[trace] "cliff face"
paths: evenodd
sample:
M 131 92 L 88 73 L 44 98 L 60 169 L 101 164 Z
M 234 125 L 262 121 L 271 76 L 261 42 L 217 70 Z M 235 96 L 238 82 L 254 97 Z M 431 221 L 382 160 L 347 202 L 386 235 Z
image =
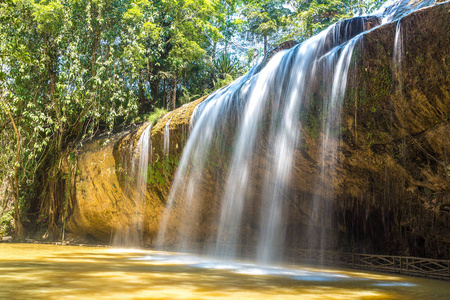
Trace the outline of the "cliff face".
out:
M 353 54 L 342 116 L 341 137 L 329 141 L 336 144 L 338 151 L 327 156 L 325 163 L 330 165 L 338 161 L 335 172 L 325 173 L 321 183 L 316 182 L 322 133 L 317 128 L 317 117 L 313 113 L 321 108 L 311 101 L 313 118 L 303 124 L 298 124 L 302 129 L 303 146 L 295 151 L 293 171 L 290 181 L 285 218 L 287 246 L 302 248 L 311 238 L 303 234 L 306 226 L 314 226 L 309 235 L 326 230 L 326 243 L 330 248 L 348 251 L 423 256 L 450 259 L 450 41 L 449 2 L 417 11 L 401 19 L 399 29 L 393 24 L 388 24 L 365 33 Z M 76 205 L 67 227 L 77 236 L 91 235 L 106 242 L 117 232 L 132 225 L 135 212 L 144 212 L 144 244 L 151 245 L 155 237 L 183 147 L 189 134 L 190 118 L 202 98 L 167 114 L 151 128 L 151 150 L 145 200 L 136 204 L 129 167 L 133 155 L 137 156 L 136 143 L 148 123 L 129 132 L 113 136 L 107 145 L 101 145 L 98 140 L 86 144 L 79 154 Z M 202 180 L 204 188 L 198 196 L 204 205 L 200 216 L 192 216 L 192 222 L 197 222 L 199 241 L 205 241 L 208 231 L 215 230 L 219 205 L 216 194 L 227 178 L 216 170 L 227 167 L 221 164 L 221 157 L 210 156 L 212 163 L 206 169 Z M 266 169 L 266 156 L 263 137 L 259 149 L 255 155 L 252 173 L 256 175 L 251 182 L 254 199 L 262 192 L 263 176 Z M 257 228 L 257 209 L 248 209 L 252 212 L 247 217 L 245 239 L 255 239 L 253 233 Z M 233 122 L 229 123 L 230 132 L 234 131 Z M 177 239 L 169 234 L 168 239 Z
M 343 151 L 342 182 L 338 183 L 339 194 L 337 204 L 340 208 L 338 215 L 343 237 L 355 247 L 364 247 L 378 251 L 412 255 L 450 258 L 450 216 L 448 207 L 450 199 L 450 65 L 449 12 L 450 4 L 446 3 L 418 11 L 402 19 L 400 29 L 401 59 L 396 61 L 395 40 L 397 27 L 390 24 L 366 34 L 359 49 L 355 53 L 355 67 L 350 79 L 344 117 L 345 129 Z
M 135 129 L 130 131 L 103 138 L 98 138 L 86 143 L 78 156 L 78 167 L 76 185 L 76 197 L 74 209 L 67 224 L 71 238 L 80 238 L 93 237 L 103 242 L 110 243 L 116 234 L 122 233 L 124 229 L 136 227 L 134 215 L 138 212 L 145 214 L 145 228 L 147 232 L 154 232 L 158 225 L 158 218 L 163 207 L 160 201 L 148 195 L 149 201 L 145 203 L 136 202 L 134 198 L 135 194 L 124 186 L 124 182 L 118 175 L 122 167 L 114 155 L 114 150 L 123 138 L 127 136 L 133 136 L 137 130 Z
M 150 165 L 147 189 L 142 202 L 136 193 L 136 174 L 131 173 L 133 156 L 141 155 L 136 148 L 139 138 L 149 124 L 144 124 L 136 128 L 110 136 L 100 137 L 86 143 L 80 151 L 78 158 L 78 167 L 74 211 L 69 220 L 67 225 L 73 239 L 91 236 L 103 242 L 112 243 L 119 235 L 119 244 L 126 243 L 126 231 L 136 227 L 138 222 L 143 222 L 143 238 L 137 243 L 149 246 L 155 236 L 169 191 L 176 167 L 189 131 L 189 122 L 194 109 L 205 98 L 201 98 L 165 115 L 151 130 L 152 149 L 149 161 Z M 164 154 L 164 132 L 169 121 L 168 128 L 170 135 L 169 155 Z M 136 218 L 136 214 L 143 217 Z M 135 162 L 140 157 L 135 157 Z

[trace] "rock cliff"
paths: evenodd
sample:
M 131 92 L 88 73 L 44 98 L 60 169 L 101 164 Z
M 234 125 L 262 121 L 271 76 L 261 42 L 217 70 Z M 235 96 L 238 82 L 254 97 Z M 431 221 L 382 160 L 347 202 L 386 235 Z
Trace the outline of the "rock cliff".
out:
M 326 230 L 328 248 L 350 251 L 419 256 L 450 259 L 450 19 L 450 2 L 417 11 L 401 19 L 399 28 L 393 22 L 366 32 L 353 53 L 343 111 L 342 127 L 338 129 L 341 137 L 333 140 L 339 150 L 327 158 L 327 162 L 337 161 L 336 174 L 326 174 L 319 189 L 314 176 L 318 171 L 320 131 L 318 125 L 320 106 L 311 101 L 311 118 L 301 126 L 305 146 L 295 152 L 294 172 L 291 178 L 286 217 L 287 246 L 301 248 L 310 237 L 303 235 L 306 226 L 317 225 L 309 234 Z M 129 165 L 136 152 L 137 141 L 148 124 L 127 132 L 86 143 L 79 156 L 75 207 L 67 228 L 76 236 L 90 235 L 109 243 L 114 233 L 133 225 L 131 215 L 141 212 L 144 216 L 144 245 L 153 243 L 180 157 L 188 135 L 191 117 L 202 98 L 167 114 L 151 128 L 152 149 L 149 161 L 148 180 L 145 200 L 137 208 L 131 192 Z M 225 180 L 214 170 L 224 166 L 212 165 L 204 175 L 204 189 L 199 197 L 206 199 L 200 222 L 199 237 L 213 225 L 218 207 L 215 192 Z M 255 157 L 253 174 L 263 174 L 265 168 L 263 139 L 261 149 Z M 255 176 L 252 183 L 255 196 L 262 191 L 262 177 Z M 249 214 L 247 239 L 252 239 L 255 224 Z M 314 215 L 312 199 L 318 202 L 322 212 L 326 212 L 320 217 Z M 402 48 L 396 47 L 396 31 L 401 29 Z

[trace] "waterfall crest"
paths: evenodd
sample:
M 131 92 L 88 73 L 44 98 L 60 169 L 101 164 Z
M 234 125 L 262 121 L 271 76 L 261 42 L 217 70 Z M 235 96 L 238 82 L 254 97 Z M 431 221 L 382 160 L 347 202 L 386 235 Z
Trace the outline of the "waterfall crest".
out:
M 198 251 L 224 259 L 231 259 L 248 254 L 262 263 L 269 263 L 283 257 L 283 247 L 295 246 L 299 248 L 327 249 L 327 229 L 334 225 L 330 214 L 337 167 L 339 163 L 339 148 L 342 130 L 341 125 L 341 113 L 347 85 L 347 79 L 354 51 L 368 27 L 368 23 L 377 25 L 397 20 L 406 14 L 425 5 L 410 5 L 403 0 L 386 9 L 382 15 L 355 18 L 339 22 L 301 44 L 277 53 L 267 62 L 262 62 L 232 84 L 215 92 L 199 105 L 191 121 L 192 129 L 183 153 L 160 226 L 156 242 L 159 247 L 172 247 L 179 251 Z M 293 230 L 288 203 L 302 201 L 303 220 L 296 220 L 304 226 Z M 299 156 L 316 162 L 316 167 L 309 170 L 309 179 L 299 177 Z M 292 185 L 312 184 L 316 192 L 311 195 L 299 193 Z M 302 241 L 301 245 L 286 245 L 286 235 L 301 235 L 293 241 Z

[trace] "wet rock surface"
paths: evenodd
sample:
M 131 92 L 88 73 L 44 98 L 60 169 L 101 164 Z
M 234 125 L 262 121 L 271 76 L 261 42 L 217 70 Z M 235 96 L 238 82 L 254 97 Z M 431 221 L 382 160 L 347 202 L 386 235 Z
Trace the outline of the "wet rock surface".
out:
M 328 249 L 369 253 L 406 255 L 450 259 L 450 41 L 449 2 L 417 11 L 401 19 L 402 51 L 399 62 L 394 59 L 396 23 L 387 24 L 366 33 L 354 51 L 350 68 L 340 136 L 329 142 L 336 144 L 338 151 L 330 154 L 325 162 L 329 165 L 338 162 L 335 172 L 325 173 L 321 182 L 317 182 L 321 132 L 314 127 L 314 122 L 298 124 L 302 129 L 303 146 L 295 151 L 294 165 L 288 192 L 284 197 L 285 205 L 286 247 L 304 248 L 306 243 L 311 244 L 312 236 L 319 236 L 321 232 L 327 232 L 325 241 L 313 241 L 312 248 L 325 244 Z M 132 226 L 130 219 L 136 208 L 129 190 L 130 181 L 126 165 L 136 153 L 135 145 L 146 125 L 137 129 L 112 137 L 106 146 L 97 140 L 85 145 L 79 156 L 76 206 L 68 225 L 70 232 L 80 236 L 90 235 L 107 242 L 118 228 Z M 139 210 L 143 212 L 145 221 L 144 232 L 146 246 L 153 243 L 180 157 L 188 135 L 191 117 L 202 98 L 167 114 L 151 129 L 152 147 L 146 200 Z M 209 164 L 204 173 L 201 194 L 197 195 L 203 208 L 190 219 L 195 225 L 199 242 L 208 242 L 208 238 L 215 229 L 220 203 L 218 194 L 226 179 L 226 158 L 211 155 Z M 261 137 L 252 162 L 251 198 L 258 199 L 263 190 L 264 174 L 267 167 L 266 137 Z M 258 202 L 253 200 L 246 209 L 248 213 L 242 225 L 246 228 L 241 241 L 255 241 L 259 217 Z M 355 26 L 365 26 L 377 24 L 378 19 L 359 19 Z M 168 152 L 164 152 L 164 136 L 167 128 L 170 134 Z M 229 122 L 230 137 L 234 134 L 234 123 Z

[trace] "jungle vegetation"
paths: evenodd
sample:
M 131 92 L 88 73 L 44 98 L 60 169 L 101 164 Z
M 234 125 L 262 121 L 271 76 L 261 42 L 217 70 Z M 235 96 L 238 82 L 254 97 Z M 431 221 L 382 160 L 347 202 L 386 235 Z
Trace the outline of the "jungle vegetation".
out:
M 64 221 L 77 152 L 75 148 L 97 133 L 111 131 L 115 126 L 133 123 L 149 118 L 155 110 L 159 115 L 162 109 L 172 109 L 206 94 L 230 82 L 248 70 L 256 60 L 281 42 L 293 39 L 301 42 L 339 20 L 373 11 L 382 4 L 376 0 L 119 0 L 0 0 L 0 179 L 1 187 L 0 230 L 23 238 L 26 231 L 46 231 L 46 237 L 57 238 L 57 229 Z

